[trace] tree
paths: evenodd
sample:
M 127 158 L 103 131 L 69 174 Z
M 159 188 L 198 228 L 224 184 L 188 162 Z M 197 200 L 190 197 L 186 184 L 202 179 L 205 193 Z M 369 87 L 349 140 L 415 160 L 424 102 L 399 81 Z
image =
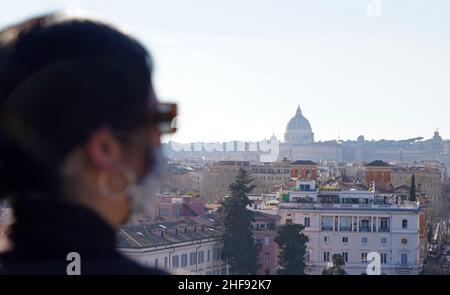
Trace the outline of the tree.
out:
M 346 275 L 347 273 L 341 267 L 345 265 L 344 259 L 343 259 L 342 255 L 338 254 L 333 254 L 332 259 L 332 266 L 326 268 L 322 271 L 322 275 Z
M 299 224 L 285 224 L 280 226 L 277 232 L 277 235 L 274 240 L 277 244 L 280 250 L 279 257 L 279 263 L 280 267 L 277 274 L 284 275 L 304 275 L 306 247 L 306 242 L 308 241 L 308 237 L 303 232 L 304 226 Z
M 413 174 L 412 176 L 410 189 L 409 196 L 409 201 L 416 201 L 416 192 L 415 179 L 415 175 Z
M 229 187 L 231 194 L 224 201 L 218 211 L 224 227 L 224 230 L 222 238 L 224 243 L 222 258 L 227 260 L 230 267 L 230 272 L 233 274 L 245 275 L 250 274 L 256 274 L 259 268 L 258 257 L 260 246 L 253 236 L 252 229 L 252 222 L 254 221 L 253 212 L 247 209 L 247 206 L 253 204 L 247 196 L 256 186 L 252 184 L 252 178 L 247 170 L 240 168 L 234 181 Z

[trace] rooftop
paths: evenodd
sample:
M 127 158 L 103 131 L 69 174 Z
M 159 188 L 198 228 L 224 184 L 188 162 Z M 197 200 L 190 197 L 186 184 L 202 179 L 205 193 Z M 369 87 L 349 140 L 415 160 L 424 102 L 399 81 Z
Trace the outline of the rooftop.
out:
M 376 160 L 374 161 L 373 161 L 365 165 L 367 167 L 389 167 L 392 166 L 387 163 L 381 160 Z
M 318 164 L 310 160 L 298 160 L 296 161 L 291 163 L 291 165 L 309 165 L 307 166 L 314 165 L 318 165 Z
M 118 248 L 139 248 L 159 246 L 163 246 L 172 244 L 219 237 L 221 232 L 221 227 L 217 220 L 217 214 L 212 213 L 203 216 L 187 217 L 161 217 L 156 220 L 150 221 L 143 221 L 139 224 L 130 225 L 126 225 L 118 232 Z

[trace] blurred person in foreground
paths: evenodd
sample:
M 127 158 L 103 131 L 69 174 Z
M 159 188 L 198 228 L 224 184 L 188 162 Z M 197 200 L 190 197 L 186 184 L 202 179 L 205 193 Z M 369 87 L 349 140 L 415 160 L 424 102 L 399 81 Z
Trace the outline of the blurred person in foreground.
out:
M 158 103 L 151 83 L 152 63 L 149 53 L 139 42 L 110 25 L 93 20 L 53 14 L 28 20 L 0 31 L 0 201 L 7 199 L 14 211 L 13 222 L 8 232 L 9 247 L 0 256 L 0 274 L 67 274 L 68 254 L 75 251 L 80 257 L 81 274 L 166 274 L 160 271 L 145 267 L 125 257 L 116 250 L 116 234 L 131 215 L 148 203 L 149 192 L 145 190 L 156 183 L 160 158 L 160 137 L 162 132 L 173 132 L 170 123 L 176 111 L 176 105 Z M 161 129 L 163 125 L 170 128 Z

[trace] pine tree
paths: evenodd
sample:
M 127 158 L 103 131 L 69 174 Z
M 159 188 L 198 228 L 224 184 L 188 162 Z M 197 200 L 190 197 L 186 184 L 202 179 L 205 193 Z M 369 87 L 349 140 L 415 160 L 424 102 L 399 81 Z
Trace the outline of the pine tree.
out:
M 245 275 L 250 274 L 256 274 L 259 268 L 258 261 L 258 257 L 260 246 L 253 236 L 252 229 L 252 222 L 254 221 L 253 212 L 247 209 L 247 206 L 253 204 L 247 196 L 256 186 L 252 184 L 252 179 L 248 171 L 240 168 L 235 180 L 229 187 L 231 193 L 229 197 L 225 199 L 222 205 L 219 209 L 219 213 L 224 227 L 223 237 L 224 246 L 222 254 L 222 258 L 227 260 L 230 267 L 230 272 L 233 274 Z
M 300 224 L 285 224 L 279 228 L 277 234 L 274 240 L 278 245 L 280 250 L 279 257 L 279 263 L 280 267 L 277 274 L 284 275 L 304 275 L 306 247 L 306 242 L 308 241 L 308 237 L 302 233 L 304 226 Z
M 415 175 L 413 174 L 412 176 L 410 189 L 409 196 L 409 201 L 416 201 L 416 194 L 415 179 Z

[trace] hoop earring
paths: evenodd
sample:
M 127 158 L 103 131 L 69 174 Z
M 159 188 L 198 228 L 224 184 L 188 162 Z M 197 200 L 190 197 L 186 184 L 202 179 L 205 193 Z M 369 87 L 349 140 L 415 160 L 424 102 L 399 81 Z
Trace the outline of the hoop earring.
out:
M 124 166 L 118 173 L 122 174 L 126 180 L 126 184 L 123 189 L 115 190 L 111 190 L 109 186 L 111 174 L 104 171 L 101 171 L 98 176 L 98 183 L 99 189 L 103 196 L 113 199 L 118 199 L 123 198 L 124 193 L 128 192 L 130 187 L 136 183 L 136 177 L 134 172 L 130 169 Z

